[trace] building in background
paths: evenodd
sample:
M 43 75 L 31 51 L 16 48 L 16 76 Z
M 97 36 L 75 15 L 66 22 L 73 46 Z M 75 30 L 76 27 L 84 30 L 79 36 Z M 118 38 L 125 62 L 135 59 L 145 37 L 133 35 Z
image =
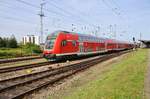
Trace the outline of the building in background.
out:
M 31 43 L 35 44 L 40 45 L 40 37 L 38 36 L 30 35 L 26 35 L 28 36 L 24 36 L 22 39 L 23 44 L 30 43 Z

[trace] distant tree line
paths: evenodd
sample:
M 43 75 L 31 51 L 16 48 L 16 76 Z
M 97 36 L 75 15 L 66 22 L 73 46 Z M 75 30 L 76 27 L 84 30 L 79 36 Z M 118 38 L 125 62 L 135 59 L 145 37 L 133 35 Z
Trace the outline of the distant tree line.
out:
M 34 53 L 42 53 L 42 51 L 39 45 L 38 45 L 31 43 L 25 43 L 27 44 L 20 43 L 18 44 L 16 39 L 14 35 L 10 36 L 12 37 L 0 37 L 0 49 L 7 50 L 8 52 L 8 48 L 10 50 L 9 48 L 15 48 L 19 49 L 23 52 L 27 54 Z M 3 51 L 2 56 L 4 56 L 4 54 L 8 55 L 6 54 L 8 53 L 4 53 Z M 8 56 L 12 56 L 10 54 Z M 1 52 L 0 55 L 1 57 Z
M 4 37 L 5 38 L 0 37 L 0 48 L 17 48 L 18 47 L 17 42 L 17 41 L 14 35 L 13 34 L 10 38 L 6 37 L 8 38 Z

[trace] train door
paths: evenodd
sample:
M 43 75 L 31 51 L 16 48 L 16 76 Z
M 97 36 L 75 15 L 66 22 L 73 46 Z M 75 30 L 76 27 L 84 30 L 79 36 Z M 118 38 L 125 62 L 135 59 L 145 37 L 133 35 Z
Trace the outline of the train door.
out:
M 104 44 L 105 48 L 105 51 L 108 51 L 107 46 L 107 41 L 104 42 L 105 46 Z
M 84 52 L 84 50 L 83 43 L 79 43 L 79 50 L 80 52 Z
M 71 53 L 69 54 L 74 53 L 78 51 L 78 42 L 77 44 L 76 40 L 62 40 L 61 43 L 61 53 Z

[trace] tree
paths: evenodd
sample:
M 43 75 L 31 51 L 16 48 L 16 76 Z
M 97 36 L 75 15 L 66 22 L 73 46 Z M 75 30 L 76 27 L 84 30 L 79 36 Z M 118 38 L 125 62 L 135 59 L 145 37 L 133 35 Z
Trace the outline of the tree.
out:
M 17 41 L 14 35 L 13 34 L 9 40 L 8 38 L 7 47 L 10 48 L 17 48 Z
M 3 38 L 4 43 L 4 47 L 8 48 L 8 46 L 9 38 Z
M 5 47 L 7 47 L 8 39 L 9 38 L 4 38 L 0 37 L 0 48 Z
M 3 47 L 4 47 L 4 43 L 3 38 L 0 37 L 0 48 Z
M 4 47 L 5 48 L 17 48 L 18 46 L 17 45 L 17 41 L 14 35 L 13 35 L 9 38 L 7 38 L 3 37 L 5 38 L 0 37 L 0 48 Z

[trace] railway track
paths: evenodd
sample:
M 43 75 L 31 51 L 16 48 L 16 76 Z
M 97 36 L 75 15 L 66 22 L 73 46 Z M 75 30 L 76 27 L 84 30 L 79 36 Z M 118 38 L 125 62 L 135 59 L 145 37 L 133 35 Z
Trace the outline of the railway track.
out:
M 19 58 L 7 59 L 0 59 L 0 64 L 7 63 L 9 63 L 21 61 L 34 59 L 38 59 L 43 58 L 39 56 L 35 56 L 33 57 L 23 57 Z
M 84 60 L 84 61 L 74 64 L 68 65 L 66 66 L 53 69 L 51 69 L 35 73 L 24 75 L 16 77 L 10 79 L 2 80 L 0 82 L 0 99 L 20 99 L 24 97 L 26 95 L 30 94 L 34 91 L 36 91 L 40 89 L 49 85 L 51 85 L 58 81 L 59 81 L 80 71 L 88 68 L 99 63 L 100 62 L 117 56 L 122 54 L 126 52 L 122 52 L 118 54 L 116 54 L 104 55 L 100 57 L 100 56 Z
M 40 62 L 42 63 L 31 64 L 19 66 L 16 66 L 4 68 L 0 68 L 0 73 L 4 73 L 8 72 L 21 70 L 30 68 L 39 67 L 52 64 L 54 62 L 49 63 L 51 62 Z

